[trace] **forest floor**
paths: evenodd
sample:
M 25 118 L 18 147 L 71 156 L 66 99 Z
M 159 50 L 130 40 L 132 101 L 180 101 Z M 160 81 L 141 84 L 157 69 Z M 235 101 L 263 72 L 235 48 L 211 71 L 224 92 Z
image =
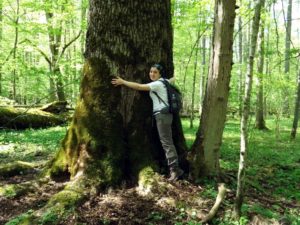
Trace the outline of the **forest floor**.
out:
M 230 215 L 234 200 L 239 151 L 239 122 L 231 119 L 226 125 L 221 153 L 222 180 L 226 185 L 228 191 L 219 211 L 211 223 L 227 225 L 234 224 L 289 224 L 296 225 L 300 224 L 300 146 L 299 137 L 294 141 L 289 141 L 289 133 L 290 121 L 284 119 L 278 123 L 267 121 L 270 131 L 258 131 L 254 129 L 250 129 L 250 143 L 249 148 L 245 203 L 242 209 L 243 215 L 239 222 L 231 220 Z M 141 194 L 138 188 L 124 185 L 118 189 L 108 191 L 94 195 L 80 205 L 67 217 L 57 224 L 75 225 L 84 224 L 114 224 L 125 225 L 130 224 L 152 225 L 156 224 L 163 225 L 173 224 L 180 225 L 200 225 L 200 218 L 206 215 L 214 203 L 217 195 L 217 183 L 212 180 L 201 180 L 197 184 L 191 183 L 185 179 L 174 182 L 170 182 L 162 175 L 159 179 L 161 187 L 147 195 Z M 17 160 L 34 163 L 41 166 L 55 154 L 62 139 L 66 132 L 67 127 L 53 127 L 49 129 L 16 131 L 0 131 L 0 166 Z M 34 192 L 30 191 L 16 195 L 13 189 L 5 194 L 1 193 L 1 188 L 13 184 L 17 184 L 33 180 L 38 170 L 31 170 L 27 173 L 5 178 L 0 176 L 0 224 L 7 224 L 11 225 L 19 223 L 9 223 L 8 221 L 23 213 L 29 213 L 43 206 L 52 195 L 65 187 L 65 182 L 54 182 L 46 183 L 38 187 Z M 196 129 L 188 129 L 188 120 L 182 120 L 188 145 L 192 143 Z M 55 218 L 48 215 L 42 224 L 48 224 L 55 222 Z

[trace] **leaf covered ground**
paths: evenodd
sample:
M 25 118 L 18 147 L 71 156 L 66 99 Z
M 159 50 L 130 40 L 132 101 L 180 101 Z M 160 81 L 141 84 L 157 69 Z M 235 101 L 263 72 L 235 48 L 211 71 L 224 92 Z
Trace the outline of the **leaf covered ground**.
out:
M 295 141 L 289 141 L 289 122 L 284 120 L 279 125 L 269 122 L 269 131 L 265 132 L 250 129 L 250 147 L 248 155 L 247 186 L 245 203 L 243 207 L 243 216 L 239 223 L 230 219 L 230 214 L 233 202 L 239 153 L 239 121 L 232 120 L 227 122 L 221 153 L 221 166 L 223 170 L 222 179 L 228 189 L 228 193 L 217 215 L 211 224 L 290 224 L 295 225 L 300 224 L 300 146 L 299 139 Z M 210 180 L 203 180 L 196 183 L 191 183 L 185 179 L 180 181 L 170 183 L 162 175 L 155 190 L 146 195 L 137 188 L 124 184 L 119 188 L 95 194 L 70 211 L 69 215 L 63 220 L 57 222 L 55 216 L 50 214 L 43 220 L 43 224 L 118 224 L 122 225 L 131 224 L 143 224 L 147 225 L 156 224 L 166 225 L 171 224 L 184 225 L 201 224 L 199 219 L 206 215 L 213 204 L 217 195 L 217 182 Z M 23 174 L 19 174 L 9 177 L 0 177 L 0 188 L 6 187 L 13 184 L 20 184 L 33 181 L 40 168 L 54 155 L 66 131 L 66 127 L 55 127 L 42 130 L 8 131 L 1 131 L 0 138 L 0 166 L 13 162 L 17 160 L 33 163 L 37 166 L 35 170 L 29 170 Z M 0 191 L 0 224 L 3 224 L 22 213 L 30 213 L 46 204 L 49 198 L 64 187 L 64 182 L 52 182 L 38 184 L 34 189 L 16 193 L 14 188 L 4 193 Z M 196 128 L 188 129 L 188 121 L 183 121 L 186 137 L 189 145 L 193 141 Z

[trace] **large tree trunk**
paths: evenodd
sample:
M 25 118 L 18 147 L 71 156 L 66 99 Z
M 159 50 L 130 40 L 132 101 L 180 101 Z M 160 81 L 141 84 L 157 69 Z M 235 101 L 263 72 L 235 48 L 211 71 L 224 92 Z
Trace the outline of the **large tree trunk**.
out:
M 263 81 L 264 73 L 264 26 L 262 21 L 261 26 L 260 36 L 259 51 L 258 70 L 258 85 L 257 83 L 258 89 L 256 107 L 256 128 L 260 130 L 264 130 L 267 129 L 265 122 L 264 115 L 264 87 Z
M 116 75 L 120 74 L 124 79 L 145 83 L 150 82 L 148 75 L 150 66 L 157 61 L 165 65 L 166 71 L 170 77 L 173 73 L 172 42 L 172 34 L 170 8 L 170 0 L 151 2 L 134 0 L 122 1 L 104 1 L 90 0 L 89 23 L 86 40 L 85 62 L 79 100 L 77 104 L 72 122 L 58 154 L 52 163 L 50 173 L 52 177 L 68 174 L 73 179 L 81 174 L 88 180 L 107 186 L 117 184 L 124 179 L 133 178 L 137 181 L 141 172 L 146 169 L 158 171 L 164 162 L 162 149 L 158 149 L 152 144 L 153 138 L 158 139 L 152 135 L 152 118 L 151 101 L 147 93 L 135 91 L 124 87 L 116 88 L 111 85 L 111 79 Z M 180 156 L 184 157 L 186 148 L 179 117 L 177 115 L 174 120 L 174 141 Z
M 203 104 L 203 110 L 201 115 L 200 124 L 196 139 L 192 147 L 193 162 L 192 177 L 196 178 L 202 176 L 215 175 L 219 173 L 219 151 L 221 144 L 226 115 L 227 102 L 228 102 L 230 76 L 232 65 L 232 53 L 233 33 L 235 14 L 235 0 L 215 0 L 215 17 L 214 22 L 213 45 L 208 79 L 206 91 Z
M 252 85 L 253 75 L 254 60 L 257 42 L 257 38 L 259 29 L 260 18 L 261 14 L 261 10 L 264 6 L 265 0 L 259 0 L 256 5 L 254 15 L 252 26 L 252 30 L 250 51 L 248 63 L 246 80 L 245 91 L 245 95 L 243 105 L 243 111 L 241 121 L 241 136 L 240 157 L 238 175 L 236 196 L 234 210 L 235 217 L 239 218 L 241 214 L 241 208 L 243 201 L 243 196 L 245 177 L 245 171 L 246 155 L 248 147 L 248 119 L 250 111 L 250 102 Z
M 116 88 L 111 85 L 111 79 L 118 74 L 126 79 L 145 83 L 150 81 L 148 77 L 150 66 L 157 61 L 164 65 L 169 76 L 173 75 L 171 12 L 170 0 L 156 1 L 151 2 L 147 1 L 133 0 L 122 1 L 116 0 L 106 1 L 90 0 L 89 19 L 86 41 L 85 61 L 81 83 L 80 94 L 72 121 L 58 153 L 50 163 L 45 175 L 59 179 L 63 177 L 71 179 L 64 189 L 53 196 L 43 208 L 22 219 L 29 224 L 41 224 L 41 218 L 53 212 L 59 219 L 86 196 L 95 193 L 103 188 L 117 185 L 124 180 L 139 181 L 139 187 L 149 187 L 154 181 L 154 171 L 160 171 L 164 163 L 163 150 L 155 148 L 152 144 L 153 138 L 151 134 L 152 114 L 151 100 L 148 93 L 135 91 L 124 87 Z M 180 157 L 185 155 L 186 146 L 178 114 L 174 118 L 173 137 Z

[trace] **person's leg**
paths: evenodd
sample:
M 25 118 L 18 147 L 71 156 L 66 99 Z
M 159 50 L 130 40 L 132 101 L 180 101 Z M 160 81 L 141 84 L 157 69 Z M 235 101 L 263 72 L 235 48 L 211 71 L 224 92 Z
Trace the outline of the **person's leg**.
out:
M 159 113 L 161 114 L 156 115 L 156 122 L 159 135 L 162 146 L 165 152 L 166 157 L 170 171 L 170 179 L 173 180 L 177 180 L 183 173 L 183 171 L 179 168 L 178 163 L 178 158 L 175 146 L 174 145 L 172 137 L 172 125 L 173 115 L 171 114 L 163 114 Z

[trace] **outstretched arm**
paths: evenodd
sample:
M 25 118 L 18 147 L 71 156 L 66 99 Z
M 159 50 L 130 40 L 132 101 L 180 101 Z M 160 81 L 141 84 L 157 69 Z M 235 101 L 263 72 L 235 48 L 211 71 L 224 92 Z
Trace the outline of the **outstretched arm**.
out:
M 170 83 L 174 84 L 176 79 L 174 75 L 173 78 L 172 76 L 169 80 Z
M 176 79 L 175 74 L 174 72 L 173 77 L 172 76 L 169 80 L 170 83 L 174 84 Z
M 140 91 L 150 91 L 150 87 L 148 85 L 144 84 L 139 84 L 141 83 L 127 81 L 123 79 L 118 76 L 116 78 L 112 79 L 111 83 L 115 86 L 123 85 L 132 89 Z

